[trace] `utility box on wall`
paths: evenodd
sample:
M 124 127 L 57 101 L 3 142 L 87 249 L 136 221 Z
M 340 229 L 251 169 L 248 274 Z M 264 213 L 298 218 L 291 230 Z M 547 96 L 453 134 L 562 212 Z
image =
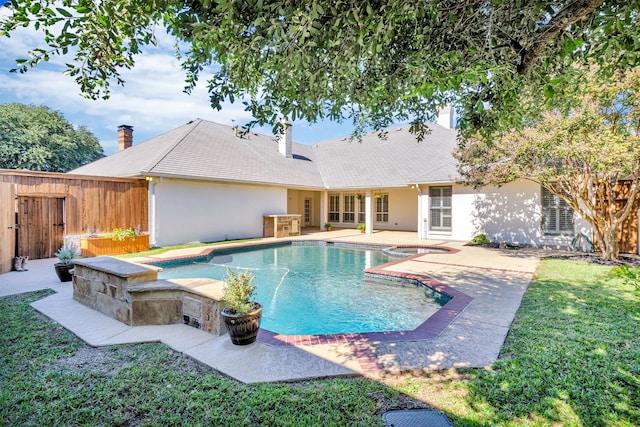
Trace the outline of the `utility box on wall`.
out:
M 299 236 L 301 233 L 301 228 L 300 224 L 301 218 L 301 214 L 287 214 L 285 215 L 265 215 L 263 218 L 263 237 L 273 237 L 280 238 L 294 236 Z

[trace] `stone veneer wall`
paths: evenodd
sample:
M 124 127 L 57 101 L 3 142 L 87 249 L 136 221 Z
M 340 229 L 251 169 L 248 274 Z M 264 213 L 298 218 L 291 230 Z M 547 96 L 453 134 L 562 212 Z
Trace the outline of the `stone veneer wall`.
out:
M 109 257 L 95 257 L 75 261 L 75 271 L 73 281 L 73 297 L 79 302 L 106 315 L 131 326 L 174 324 L 183 323 L 219 335 L 226 332 L 220 313 L 223 302 L 220 298 L 215 298 L 199 293 L 196 288 L 187 287 L 194 281 L 188 279 L 175 281 L 157 280 L 157 274 L 161 269 L 157 267 L 135 264 Z M 199 285 L 208 279 L 199 279 Z

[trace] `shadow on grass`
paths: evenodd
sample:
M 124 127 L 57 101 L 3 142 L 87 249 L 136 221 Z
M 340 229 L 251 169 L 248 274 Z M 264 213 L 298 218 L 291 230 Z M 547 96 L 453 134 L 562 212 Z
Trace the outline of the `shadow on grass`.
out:
M 519 420 L 524 425 L 540 425 L 631 426 L 640 424 L 640 339 L 638 333 L 640 329 L 639 295 L 632 286 L 606 276 L 610 268 L 582 262 L 549 260 L 543 263 L 537 278 L 529 287 L 502 349 L 500 359 L 490 370 L 476 371 L 476 377 L 468 383 L 470 405 L 489 406 L 494 414 L 492 422 L 498 425 Z M 461 420 L 460 425 L 478 425 L 473 423 L 468 424 Z
M 382 424 L 382 414 L 389 409 L 423 408 L 427 405 L 379 382 L 360 377 L 337 378 L 291 383 L 259 384 L 242 384 L 162 344 L 145 344 L 91 348 L 60 326 L 34 311 L 28 304 L 52 293 L 48 290 L 0 298 L 0 322 L 2 326 L 0 362 L 2 369 L 0 379 L 0 425 L 218 425 L 222 426 L 275 425 L 353 425 L 374 426 Z
M 500 425 L 519 426 L 581 425 L 588 426 L 640 426 L 640 337 L 640 297 L 634 287 L 619 280 L 606 278 L 609 268 L 575 261 L 548 260 L 543 262 L 536 278 L 529 287 L 507 337 L 498 361 L 489 369 L 466 369 L 408 373 L 376 379 L 359 378 L 336 378 L 290 383 L 262 384 L 241 384 L 161 344 L 152 344 L 91 348 L 60 326 L 35 312 L 28 304 L 52 292 L 43 291 L 0 298 L 0 424 L 7 425 L 297 425 L 383 425 L 381 414 L 388 410 L 434 407 L 444 412 L 455 426 L 484 427 Z

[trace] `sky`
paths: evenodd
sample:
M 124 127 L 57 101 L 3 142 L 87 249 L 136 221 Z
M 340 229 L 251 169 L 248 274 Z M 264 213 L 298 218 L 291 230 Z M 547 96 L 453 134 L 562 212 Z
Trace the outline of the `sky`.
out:
M 122 76 L 126 82 L 125 86 L 111 85 L 111 97 L 107 100 L 90 100 L 82 97 L 74 78 L 63 74 L 65 62 L 70 62 L 73 57 L 54 57 L 23 74 L 8 72 L 16 66 L 15 59 L 28 57 L 28 51 L 37 47 L 45 47 L 40 34 L 29 28 L 20 28 L 9 38 L 0 38 L 0 103 L 15 103 L 43 105 L 61 113 L 67 121 L 77 126 L 84 125 L 97 137 L 106 155 L 117 152 L 117 127 L 122 124 L 134 126 L 134 145 L 199 118 L 223 124 L 242 126 L 252 119 L 249 113 L 244 111 L 244 105 L 237 101 L 233 104 L 226 103 L 220 112 L 210 107 L 205 84 L 208 77 L 206 73 L 201 74 L 200 84 L 189 96 L 183 92 L 185 76 L 174 54 L 172 38 L 165 34 L 158 35 L 159 47 L 149 46 L 137 58 L 134 69 L 123 71 Z M 347 137 L 353 132 L 353 125 L 324 122 L 311 125 L 297 120 L 293 125 L 293 138 L 296 142 L 309 144 L 328 139 Z M 253 128 L 255 132 L 272 135 L 271 126 Z M 7 12 L 0 8 L 0 16 Z M 0 0 L 0 6 L 6 1 Z

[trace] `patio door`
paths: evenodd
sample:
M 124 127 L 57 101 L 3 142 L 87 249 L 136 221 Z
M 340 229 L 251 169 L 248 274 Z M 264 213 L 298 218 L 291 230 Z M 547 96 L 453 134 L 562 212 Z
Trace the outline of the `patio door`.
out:
M 303 221 L 305 226 L 310 226 L 312 221 L 312 214 L 311 216 L 312 208 L 311 199 L 309 198 L 305 198 L 304 201 L 303 217 Z

